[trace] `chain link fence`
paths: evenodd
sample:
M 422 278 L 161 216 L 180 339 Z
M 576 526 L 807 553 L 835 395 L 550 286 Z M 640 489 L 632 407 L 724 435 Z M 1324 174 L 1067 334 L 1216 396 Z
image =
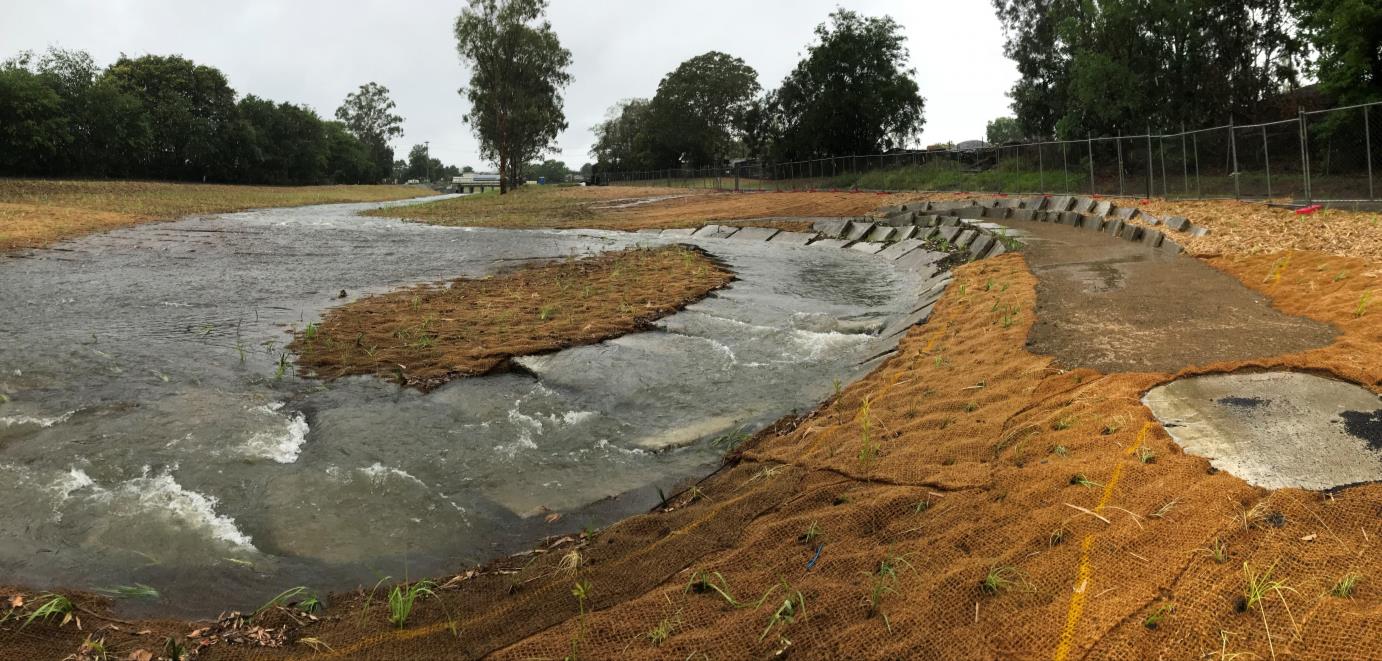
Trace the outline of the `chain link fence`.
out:
M 1248 125 L 1235 125 L 1157 134 L 1090 136 L 1086 139 L 983 146 L 966 149 L 928 149 L 774 163 L 744 162 L 727 166 L 596 173 L 596 183 L 736 190 L 803 190 L 952 191 L 1008 193 L 1068 193 L 1131 197 L 1272 199 L 1302 202 L 1342 202 L 1377 201 L 1382 173 L 1382 102 L 1301 113 L 1294 119 Z

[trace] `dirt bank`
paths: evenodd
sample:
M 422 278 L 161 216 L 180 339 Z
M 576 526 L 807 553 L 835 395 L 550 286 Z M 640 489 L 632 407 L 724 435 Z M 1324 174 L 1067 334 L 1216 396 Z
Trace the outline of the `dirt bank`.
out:
M 867 215 L 883 205 L 900 203 L 920 197 L 916 194 L 888 194 L 832 192 L 735 193 L 688 189 L 625 186 L 566 188 L 544 188 L 529 186 L 502 197 L 496 194 L 475 195 L 402 208 L 371 211 L 368 215 L 398 217 L 432 224 L 526 229 L 545 228 L 582 228 L 626 230 L 696 227 L 707 223 L 766 218 L 774 220 L 754 222 L 755 226 L 774 226 L 788 231 L 809 228 L 809 223 L 780 219 L 794 217 L 847 217 Z
M 43 247 L 68 238 L 159 220 L 168 220 L 191 215 L 233 212 L 247 209 L 347 202 L 375 202 L 404 199 L 432 194 L 428 189 L 411 186 L 322 186 L 280 187 L 126 181 L 99 181 L 0 179 L 0 250 Z
M 439 580 L 435 598 L 424 597 L 402 631 L 390 624 L 382 590 L 334 597 L 326 621 L 291 626 L 277 649 L 218 643 L 200 658 L 504 658 L 803 658 L 1036 659 L 1247 658 L 1360 659 L 1376 657 L 1382 619 L 1382 559 L 1377 552 L 1382 485 L 1366 484 L 1329 493 L 1255 488 L 1180 451 L 1139 400 L 1143 392 L 1176 374 L 1065 369 L 1027 348 L 1041 287 L 1061 282 L 1032 271 L 1021 254 L 1009 254 L 959 268 L 927 325 L 910 330 L 892 359 L 807 417 L 784 422 L 749 442 L 726 469 L 668 500 L 664 507 L 594 533 L 543 544 L 539 551 Z M 1179 374 L 1286 368 L 1323 372 L 1382 393 L 1382 311 L 1371 307 L 1380 267 L 1375 260 L 1299 252 L 1217 256 L 1208 263 L 1268 298 L 1281 313 L 1302 315 L 1338 330 L 1331 344 L 1272 356 L 1194 365 Z M 0 626 L 0 644 L 15 658 L 58 658 L 78 648 L 84 633 L 37 621 L 21 632 L 13 623 Z M 163 635 L 183 636 L 200 624 L 144 623 L 101 634 L 115 650 L 161 649 Z
M 299 354 L 298 368 L 318 377 L 328 379 L 368 373 L 426 391 L 456 377 L 486 374 L 504 365 L 512 357 L 544 353 L 575 345 L 592 344 L 637 330 L 728 284 L 734 276 L 702 252 L 686 245 L 653 249 L 630 249 L 549 264 L 523 266 L 482 279 L 458 279 L 448 283 L 412 287 L 355 301 L 326 312 L 321 323 L 297 332 L 290 348 Z

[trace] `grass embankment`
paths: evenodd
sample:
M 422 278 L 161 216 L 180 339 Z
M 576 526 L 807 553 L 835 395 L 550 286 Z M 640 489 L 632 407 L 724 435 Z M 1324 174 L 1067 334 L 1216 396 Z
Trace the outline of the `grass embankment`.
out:
M 410 186 L 325 186 L 279 187 L 127 181 L 91 181 L 0 179 L 0 250 L 43 247 L 62 240 L 151 221 L 168 220 L 191 215 L 230 212 L 256 208 L 351 202 L 377 202 L 431 195 L 431 190 Z
M 290 347 L 299 354 L 299 368 L 323 378 L 369 373 L 427 390 L 455 377 L 484 374 L 503 366 L 510 357 L 542 353 L 576 345 L 595 343 L 639 329 L 730 283 L 732 274 L 699 251 L 682 245 L 653 249 L 633 249 L 547 264 L 522 267 L 484 279 L 460 279 L 444 284 L 412 287 L 355 301 L 325 313 L 322 322 L 297 333 Z
M 367 215 L 402 218 L 437 225 L 529 229 L 589 229 L 632 230 L 698 227 L 707 223 L 746 224 L 790 230 L 809 230 L 810 222 L 772 219 L 783 217 L 849 217 L 866 215 L 883 205 L 915 199 L 916 194 L 828 193 L 738 193 L 685 189 L 651 188 L 627 186 L 591 187 L 549 187 L 527 186 L 504 196 L 491 192 L 412 206 L 370 211 Z

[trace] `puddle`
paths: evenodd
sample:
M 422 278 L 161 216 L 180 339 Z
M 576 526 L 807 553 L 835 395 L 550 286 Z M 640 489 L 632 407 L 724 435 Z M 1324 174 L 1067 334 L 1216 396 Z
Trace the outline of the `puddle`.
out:
M 0 583 L 80 589 L 146 583 L 166 596 L 151 612 L 190 616 L 212 615 L 219 607 L 252 609 L 287 585 L 325 591 L 373 584 L 382 575 L 431 575 L 523 548 L 545 535 L 601 526 L 657 503 L 656 491 L 712 471 L 722 453 L 704 438 L 758 427 L 827 398 L 835 386 L 862 376 L 859 364 L 896 343 L 869 333 L 907 315 L 915 304 L 917 278 L 860 253 L 741 241 L 687 239 L 729 264 L 740 280 L 644 332 L 522 361 L 527 371 L 454 381 L 425 395 L 365 376 L 324 383 L 278 370 L 290 326 L 312 322 L 345 289 L 351 297 L 410 284 L 486 274 L 501 265 L 672 241 L 632 233 L 445 228 L 354 215 L 368 205 L 337 205 L 247 212 L 135 227 L 63 243 L 60 250 L 0 258 L 0 394 L 0 511 Z M 544 520 L 554 510 L 564 516 L 556 525 Z
M 1143 400 L 1187 453 L 1209 458 L 1212 465 L 1255 485 L 1270 488 L 1296 487 L 1317 490 L 1382 479 L 1382 399 L 1359 386 L 1336 380 L 1295 372 L 1271 372 L 1254 374 L 1210 375 L 1184 379 L 1150 390 Z

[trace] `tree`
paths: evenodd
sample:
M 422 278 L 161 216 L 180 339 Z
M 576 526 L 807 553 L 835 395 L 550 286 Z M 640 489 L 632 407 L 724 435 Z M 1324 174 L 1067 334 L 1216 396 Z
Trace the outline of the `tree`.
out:
M 239 116 L 244 122 L 246 145 L 242 151 L 249 161 L 242 163 L 241 179 L 248 181 L 279 185 L 298 185 L 318 183 L 328 179 L 328 165 L 331 154 L 331 148 L 324 122 L 310 109 L 286 103 L 277 104 L 248 94 L 237 106 Z
M 338 184 L 354 184 L 373 183 L 379 181 L 377 164 L 372 161 L 369 147 L 355 137 L 343 122 L 323 122 L 328 150 L 326 170 L 331 181 Z
M 389 176 L 394 155 L 389 145 L 390 140 L 403 135 L 402 124 L 403 118 L 393 112 L 397 105 L 390 97 L 388 88 L 372 81 L 361 86 L 358 90 L 347 95 L 344 102 L 335 112 L 336 118 L 344 123 L 353 135 L 366 145 L 376 166 L 375 181 Z
M 1096 4 L 1073 0 L 992 0 L 1006 36 L 1005 53 L 1016 62 L 1020 78 L 1010 92 L 1015 117 L 1025 136 L 1083 137 L 1088 134 L 1110 134 L 1221 124 L 1232 118 L 1242 121 L 1260 120 L 1264 102 L 1295 86 L 1303 49 L 1292 23 L 1287 0 L 1107 0 Z
M 566 127 L 561 91 L 572 79 L 566 70 L 571 61 L 570 52 L 562 47 L 549 22 L 544 19 L 546 0 L 470 0 L 454 24 L 458 51 L 461 61 L 471 69 L 469 85 L 460 91 L 469 100 L 471 107 L 465 118 L 479 140 L 481 155 L 497 163 L 500 171 L 500 193 L 507 193 L 509 181 L 517 182 L 520 168 L 554 147 L 557 134 Z
M 440 162 L 430 157 L 428 146 L 421 144 L 416 144 L 410 149 L 405 173 L 403 178 L 407 180 L 430 181 L 432 176 L 440 171 Z M 430 168 L 435 161 L 437 168 Z
M 7 66 L 0 69 L 0 173 L 23 174 L 48 171 L 71 139 L 63 120 L 61 97 L 38 76 L 23 68 Z
M 1022 130 L 1016 119 L 1009 117 L 1000 117 L 988 122 L 986 129 L 986 137 L 989 144 L 998 145 L 1021 141 L 1024 137 Z
M 1382 6 L 1371 0 L 1295 0 L 1293 6 L 1299 14 L 1300 27 L 1318 53 L 1312 67 L 1324 91 L 1341 103 L 1352 104 L 1382 100 Z
M 646 139 L 641 138 L 646 124 L 650 102 L 645 99 L 626 99 L 607 110 L 605 120 L 591 129 L 597 138 L 589 153 L 596 159 L 598 168 L 602 170 L 636 170 L 653 168 L 649 156 L 640 149 L 646 145 Z
M 220 71 L 177 56 L 147 55 L 132 59 L 123 56 L 108 68 L 103 76 L 119 91 L 135 97 L 148 114 L 151 133 L 148 149 L 137 156 L 146 174 L 167 179 L 205 179 L 219 168 L 218 155 L 223 149 L 226 130 L 235 116 L 235 94 Z
M 718 51 L 711 51 L 687 60 L 662 79 L 648 109 L 646 124 L 642 129 L 653 168 L 686 165 L 716 164 L 743 151 L 738 139 L 742 136 L 743 118 L 761 89 L 757 81 L 757 72 L 740 59 Z
M 570 171 L 565 162 L 549 159 L 542 163 L 529 166 L 528 170 L 532 177 L 545 178 L 545 182 L 549 184 L 565 182 Z
M 924 103 L 910 69 L 904 68 L 909 58 L 901 26 L 890 17 L 864 17 L 850 10 L 838 9 L 815 30 L 817 42 L 809 46 L 807 55 L 787 77 L 776 93 L 773 113 L 782 133 L 773 140 L 779 157 L 797 158 L 878 153 L 901 147 L 919 134 L 924 122 Z

